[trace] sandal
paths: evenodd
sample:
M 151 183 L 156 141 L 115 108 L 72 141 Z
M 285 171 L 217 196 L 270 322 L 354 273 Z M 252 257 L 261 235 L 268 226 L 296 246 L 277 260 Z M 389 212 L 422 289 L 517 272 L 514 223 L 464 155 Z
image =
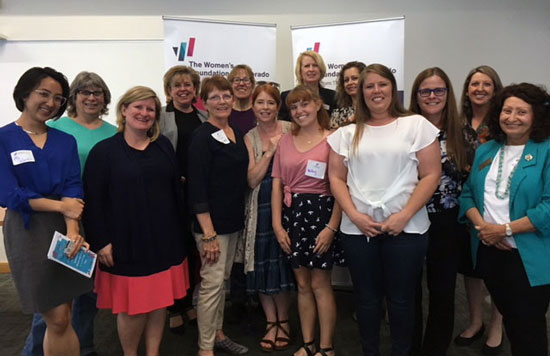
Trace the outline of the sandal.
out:
M 315 346 L 315 340 L 313 340 L 309 342 L 304 342 L 304 344 L 297 350 L 291 355 L 294 356 L 295 353 L 300 351 L 300 349 L 304 349 L 306 352 L 307 356 L 314 356 L 314 352 L 312 350 L 311 352 L 310 346 Z
M 317 353 L 321 354 L 323 356 L 330 356 L 326 353 L 329 352 L 333 352 L 333 356 L 334 355 L 334 351 L 335 351 L 333 347 L 328 347 L 330 348 L 320 348 L 318 352 Z
M 182 314 L 178 312 L 169 312 L 169 328 L 171 332 L 177 335 L 184 335 L 185 333 L 185 322 L 184 318 Z M 181 324 L 174 326 L 171 325 L 173 320 L 175 321 L 177 317 L 181 319 Z
M 288 324 L 290 330 L 289 319 L 277 322 L 278 332 L 277 331 L 277 336 L 275 339 L 275 347 L 274 345 L 275 350 L 280 351 L 285 350 L 289 347 L 290 341 L 290 335 L 289 331 L 288 331 L 282 327 L 282 324 Z M 285 335 L 283 337 L 279 337 L 279 332 L 280 332 Z M 281 345 L 277 345 L 277 342 L 282 342 L 285 343 Z
M 278 333 L 278 329 L 276 330 L 275 339 L 271 340 L 264 337 L 260 342 L 260 347 L 262 351 L 267 352 L 271 352 L 275 350 L 277 351 L 275 341 L 276 343 Z M 277 328 L 279 324 L 278 323 L 277 321 L 267 321 L 266 330 L 264 335 L 267 335 L 273 328 Z M 270 345 L 270 347 L 266 347 L 261 344 L 266 344 Z

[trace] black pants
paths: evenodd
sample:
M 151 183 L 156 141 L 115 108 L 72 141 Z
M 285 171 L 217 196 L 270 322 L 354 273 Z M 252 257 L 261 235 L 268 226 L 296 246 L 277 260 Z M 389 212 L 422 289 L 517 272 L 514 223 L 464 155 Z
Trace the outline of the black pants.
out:
M 422 282 L 421 277 L 418 282 L 416 298 L 415 328 L 413 339 L 412 355 L 437 356 L 445 356 L 453 335 L 455 304 L 455 288 L 457 272 L 459 261 L 459 239 L 469 238 L 465 227 L 457 222 L 458 209 L 451 209 L 446 212 L 430 214 L 431 225 L 429 231 L 429 240 L 426 258 L 427 280 L 429 299 L 428 315 L 423 340 L 422 299 Z
M 391 236 L 384 234 L 368 239 L 363 235 L 352 235 L 342 234 L 341 242 L 353 283 L 357 315 L 363 352 L 364 356 L 379 356 L 380 326 L 382 316 L 384 296 L 386 298 L 390 323 L 393 356 L 408 356 L 410 351 L 414 320 L 414 300 L 416 284 L 420 274 L 427 247 L 427 234 L 412 234 L 402 233 L 397 236 Z
M 520 256 L 518 250 L 506 251 L 499 250 L 494 247 L 488 247 L 480 244 L 478 252 L 478 263 L 480 272 L 497 308 L 502 313 L 505 330 L 511 345 L 511 352 L 513 356 L 544 356 L 548 355 L 547 329 L 545 316 L 550 302 L 550 285 L 531 287 Z

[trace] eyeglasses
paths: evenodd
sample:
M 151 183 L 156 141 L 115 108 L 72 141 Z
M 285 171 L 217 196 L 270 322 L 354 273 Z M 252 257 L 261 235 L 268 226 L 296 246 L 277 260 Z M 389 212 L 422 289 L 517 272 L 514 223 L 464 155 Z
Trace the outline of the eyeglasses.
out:
M 233 83 L 239 84 L 240 83 L 244 84 L 248 84 L 252 81 L 247 77 L 242 77 L 244 78 L 235 78 L 233 79 Z
M 433 92 L 435 96 L 442 96 L 446 94 L 449 89 L 447 88 L 437 88 L 431 89 L 425 88 L 427 89 L 419 89 L 418 92 L 419 96 L 424 97 L 429 97 L 431 94 Z
M 233 97 L 232 95 L 228 94 L 221 95 L 223 96 L 218 95 L 210 97 L 207 98 L 207 101 L 211 101 L 215 103 L 220 102 L 223 98 L 223 101 L 228 101 L 232 99 Z
M 67 100 L 66 98 L 60 95 L 56 95 L 52 93 L 47 90 L 41 89 L 35 89 L 34 92 L 36 93 L 42 98 L 49 101 L 52 97 L 55 104 L 60 106 L 64 105 Z
M 275 82 L 259 81 L 255 84 L 257 84 L 257 86 L 264 85 L 268 84 L 278 89 L 280 88 L 280 84 Z
M 90 97 L 88 96 L 92 95 L 97 98 L 102 97 L 104 94 L 103 90 L 97 90 L 93 91 L 87 90 L 79 90 L 78 93 L 85 97 Z

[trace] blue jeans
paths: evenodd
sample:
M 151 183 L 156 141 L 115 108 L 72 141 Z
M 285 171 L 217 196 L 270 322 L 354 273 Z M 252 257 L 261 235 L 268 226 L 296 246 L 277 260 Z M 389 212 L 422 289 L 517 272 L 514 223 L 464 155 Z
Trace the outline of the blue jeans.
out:
M 417 282 L 421 271 L 428 244 L 428 234 L 414 234 L 402 233 L 396 237 L 383 234 L 369 240 L 363 235 L 352 235 L 342 234 L 341 243 L 344 250 L 354 287 L 357 315 L 363 352 L 365 356 L 379 356 L 380 325 L 383 315 L 383 302 L 386 298 L 389 315 L 392 345 L 392 356 L 408 356 L 411 346 L 414 323 L 415 309 L 414 305 Z
M 81 355 L 85 356 L 95 351 L 94 346 L 93 339 L 94 319 L 97 313 L 96 300 L 97 302 L 97 295 L 91 291 L 82 295 L 74 300 L 72 319 L 72 324 L 79 338 L 81 351 Z M 41 314 L 34 313 L 31 330 L 27 337 L 22 354 L 24 356 L 43 356 L 43 342 L 46 329 L 46 324 Z

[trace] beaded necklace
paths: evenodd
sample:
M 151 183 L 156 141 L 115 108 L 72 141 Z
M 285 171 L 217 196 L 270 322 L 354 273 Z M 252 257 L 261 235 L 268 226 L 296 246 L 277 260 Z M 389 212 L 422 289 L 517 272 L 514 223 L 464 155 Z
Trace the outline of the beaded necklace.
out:
M 504 192 L 499 192 L 499 188 L 502 181 L 504 155 L 505 145 L 499 150 L 499 158 L 498 171 L 496 181 L 496 186 L 495 195 L 498 199 L 503 200 L 509 196 L 511 183 L 515 172 L 519 164 L 519 160 L 514 166 L 508 177 L 506 186 Z

